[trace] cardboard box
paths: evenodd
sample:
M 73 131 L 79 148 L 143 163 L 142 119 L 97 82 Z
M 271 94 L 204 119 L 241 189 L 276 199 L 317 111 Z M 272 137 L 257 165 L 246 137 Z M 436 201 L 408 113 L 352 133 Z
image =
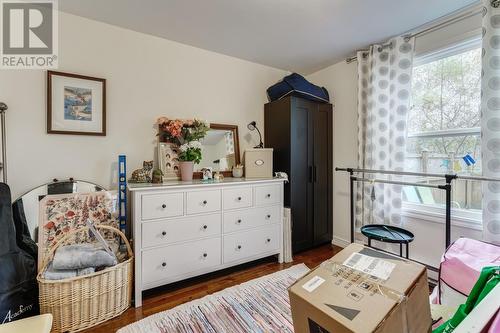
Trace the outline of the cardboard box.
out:
M 272 178 L 273 174 L 273 148 L 255 148 L 253 149 L 246 149 L 244 155 L 245 178 Z
M 431 332 L 431 319 L 429 299 L 429 291 L 426 268 L 419 264 L 357 244 L 351 244 L 325 263 L 313 270 L 290 287 L 289 292 L 294 328 L 296 333 L 339 333 L 350 332 L 363 333 L 367 332 L 386 333 L 416 333 Z M 364 273 L 357 269 L 365 269 Z

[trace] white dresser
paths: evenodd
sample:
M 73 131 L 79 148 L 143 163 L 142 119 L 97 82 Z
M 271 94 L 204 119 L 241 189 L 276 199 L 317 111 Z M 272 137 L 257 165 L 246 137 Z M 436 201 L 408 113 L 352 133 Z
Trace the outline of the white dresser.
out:
M 148 289 L 243 263 L 275 254 L 279 254 L 278 259 L 282 263 L 283 255 L 283 179 L 248 179 L 226 178 L 223 182 L 207 183 L 197 180 L 190 182 L 175 181 L 162 184 L 129 184 L 128 188 L 132 202 L 132 231 L 135 256 L 135 307 L 142 306 L 142 291 Z

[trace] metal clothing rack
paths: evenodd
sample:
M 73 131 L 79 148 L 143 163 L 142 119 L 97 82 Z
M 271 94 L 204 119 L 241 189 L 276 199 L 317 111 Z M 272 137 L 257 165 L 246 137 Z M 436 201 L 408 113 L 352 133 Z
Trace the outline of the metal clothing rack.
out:
M 351 243 L 353 243 L 355 234 L 354 193 L 354 183 L 357 181 L 390 184 L 406 186 L 414 186 L 440 189 L 445 191 L 445 249 L 448 248 L 451 243 L 451 204 L 452 182 L 457 179 L 480 181 L 487 181 L 500 182 L 500 178 L 477 176 L 471 176 L 452 174 L 424 173 L 416 172 L 394 171 L 369 169 L 351 168 L 340 168 L 336 167 L 334 171 L 339 171 L 348 172 L 350 176 L 350 203 Z M 437 185 L 397 181 L 381 179 L 369 179 L 356 176 L 357 173 L 409 176 L 414 176 L 438 178 L 444 178 L 444 184 Z
M 0 163 L 0 169 L 2 172 L 3 182 L 7 184 L 7 165 L 6 144 L 6 130 L 5 117 L 5 113 L 8 108 L 8 107 L 5 103 L 1 102 L 0 103 L 0 110 L 1 142 L 2 156 L 2 160 Z

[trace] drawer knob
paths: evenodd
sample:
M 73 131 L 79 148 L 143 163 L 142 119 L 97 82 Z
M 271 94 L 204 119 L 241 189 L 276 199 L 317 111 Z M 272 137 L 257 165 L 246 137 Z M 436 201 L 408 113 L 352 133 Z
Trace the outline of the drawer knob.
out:
M 240 245 L 238 245 L 237 248 L 239 250 L 243 247 Z
M 270 198 L 271 196 L 271 194 L 267 194 L 266 197 L 266 198 Z
M 272 218 L 271 217 L 271 215 L 269 214 L 265 217 L 268 219 Z
M 166 262 L 163 262 L 162 265 L 162 267 L 166 267 Z
M 207 200 L 205 200 L 202 202 L 205 206 L 207 204 Z
M 271 242 L 271 239 L 269 238 L 267 238 L 266 242 L 267 240 L 267 243 Z
M 161 235 L 162 233 L 162 236 L 164 236 L 166 235 L 166 231 L 162 231 Z
M 208 227 L 207 225 L 204 225 L 203 228 L 204 229 L 206 230 Z
M 242 197 L 238 197 L 237 200 L 240 201 L 242 200 Z
M 206 257 L 209 255 L 207 253 L 203 253 L 203 257 L 207 258 Z
M 166 204 L 162 204 L 161 208 L 162 207 L 164 209 L 167 207 Z
M 237 222 L 237 224 L 241 224 L 242 220 L 240 219 L 238 219 Z

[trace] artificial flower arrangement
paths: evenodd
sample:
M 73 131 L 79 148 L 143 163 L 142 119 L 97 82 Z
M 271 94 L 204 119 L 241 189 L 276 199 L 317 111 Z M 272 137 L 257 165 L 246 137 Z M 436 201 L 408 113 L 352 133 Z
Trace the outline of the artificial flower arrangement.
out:
M 183 173 L 183 167 L 181 164 L 181 176 L 183 180 L 190 180 L 184 176 L 190 172 L 191 173 L 190 177 L 192 178 L 192 163 L 199 164 L 202 158 L 202 145 L 200 140 L 204 138 L 209 128 L 207 123 L 198 119 L 187 120 L 179 119 L 170 119 L 166 117 L 160 117 L 157 121 L 159 128 L 159 136 L 162 141 L 173 143 L 179 146 L 179 151 L 178 158 L 180 162 L 192 162 L 190 167 L 191 171 L 187 168 Z

